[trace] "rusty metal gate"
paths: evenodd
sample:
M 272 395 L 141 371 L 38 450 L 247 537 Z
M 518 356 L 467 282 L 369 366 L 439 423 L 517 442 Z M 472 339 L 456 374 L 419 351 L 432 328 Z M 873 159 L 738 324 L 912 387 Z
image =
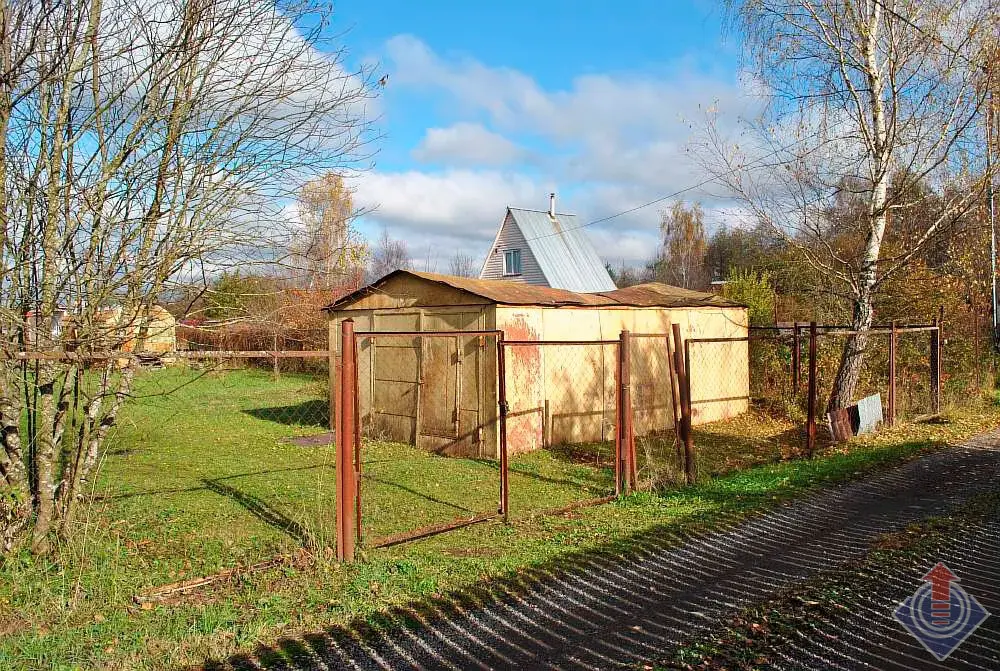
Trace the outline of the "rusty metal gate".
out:
M 370 548 L 395 544 L 492 519 L 541 515 L 601 503 L 657 481 L 654 471 L 666 461 L 644 446 L 645 459 L 636 459 L 636 417 L 643 438 L 656 438 L 674 454 L 678 407 L 672 388 L 678 386 L 667 333 L 631 335 L 624 330 L 618 339 L 587 341 L 549 340 L 506 340 L 499 330 L 431 331 L 354 331 L 352 319 L 341 322 L 342 359 L 337 361 L 333 397 L 337 451 L 338 557 L 352 559 L 357 544 Z M 632 360 L 650 359 L 633 372 Z

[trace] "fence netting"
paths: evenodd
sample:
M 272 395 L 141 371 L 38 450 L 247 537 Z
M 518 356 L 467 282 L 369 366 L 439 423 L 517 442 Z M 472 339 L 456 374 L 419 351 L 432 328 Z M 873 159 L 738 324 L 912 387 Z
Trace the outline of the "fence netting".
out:
M 934 413 L 934 402 L 932 384 L 931 357 L 933 332 L 905 332 L 897 335 L 896 360 L 896 391 L 895 404 L 897 421 L 911 421 Z
M 181 351 L 139 357 L 126 353 L 114 358 L 77 356 L 42 361 L 30 360 L 19 363 L 25 379 L 33 380 L 42 365 L 55 372 L 67 405 L 65 451 L 86 427 L 88 409 L 100 400 L 102 412 L 112 404 L 126 371 L 134 378 L 107 436 L 86 495 L 92 502 L 77 518 L 91 533 L 118 536 L 124 551 L 143 567 L 149 586 L 182 581 L 240 565 L 247 565 L 304 547 L 317 549 L 333 544 L 335 459 L 329 435 L 328 360 L 326 355 L 281 358 L 276 370 L 274 356 Z M 31 407 L 24 412 L 28 451 L 33 451 Z M 63 468 L 69 468 L 71 457 L 63 457 Z
M 653 489 L 664 485 L 681 483 L 684 477 L 682 448 L 675 425 L 675 415 L 680 416 L 679 398 L 676 402 L 673 389 L 671 351 L 667 333 L 655 334 L 632 334 L 628 344 L 630 397 L 636 466 L 636 487 L 640 489 Z
M 686 342 L 687 369 L 691 373 L 689 382 L 692 432 L 698 474 L 712 476 L 750 465 L 776 460 L 787 456 L 795 439 L 796 427 L 792 406 L 794 399 L 789 397 L 786 389 L 767 383 L 768 377 L 776 381 L 788 367 L 789 349 L 778 339 L 723 338 L 719 339 L 691 339 Z M 764 382 L 753 383 L 754 376 Z M 752 398 L 752 390 L 759 394 Z
M 615 495 L 618 341 L 568 344 L 544 342 L 504 345 L 505 386 L 507 407 L 506 425 L 509 483 L 509 515 L 515 518 Z
M 370 546 L 395 542 L 446 525 L 497 514 L 500 506 L 500 466 L 497 430 L 497 338 L 495 334 L 394 335 L 390 333 L 357 336 L 357 394 L 360 441 L 356 454 L 359 466 L 360 532 L 363 543 Z

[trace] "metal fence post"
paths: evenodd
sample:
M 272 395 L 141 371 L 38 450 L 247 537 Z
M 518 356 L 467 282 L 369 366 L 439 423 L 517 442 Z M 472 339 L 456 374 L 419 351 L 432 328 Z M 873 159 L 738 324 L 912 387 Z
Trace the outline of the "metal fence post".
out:
M 355 554 L 355 525 L 353 520 L 355 509 L 355 491 L 356 475 L 353 461 L 355 402 L 354 394 L 356 371 L 354 337 L 354 321 L 348 317 L 341 324 L 341 346 L 340 405 L 337 422 L 338 428 L 336 459 L 337 483 L 337 556 L 340 561 L 353 561 Z
M 635 489 L 636 481 L 636 460 L 634 440 L 630 380 L 631 376 L 630 363 L 630 334 L 628 330 L 623 330 L 620 335 L 621 380 L 623 441 L 625 469 L 626 491 L 631 491 Z
M 667 332 L 665 340 L 668 362 L 668 373 L 670 378 L 672 415 L 676 438 L 676 448 L 678 463 L 682 468 L 684 461 L 683 443 L 684 439 L 681 424 L 681 411 L 680 388 L 677 371 L 678 369 L 676 351 L 672 341 L 672 323 L 667 321 Z
M 624 449 L 624 427 L 623 398 L 621 382 L 622 376 L 622 369 L 621 342 L 619 341 L 615 346 L 614 379 L 615 401 L 615 429 L 614 452 L 613 458 L 614 466 L 615 496 L 620 496 L 623 491 L 623 469 L 622 464 Z
M 896 369 L 897 347 L 897 323 L 894 319 L 890 324 L 889 348 L 888 353 L 889 358 L 888 373 L 889 378 L 888 383 L 888 395 L 887 424 L 892 427 L 895 423 L 896 411 Z
M 807 424 L 807 454 L 811 458 L 816 450 L 816 434 L 817 430 L 816 421 L 817 389 L 817 322 L 811 321 L 809 327 L 809 346 L 808 379 Z
M 671 327 L 673 336 L 676 362 L 676 366 L 680 391 L 681 413 L 681 427 L 684 445 L 684 469 L 687 484 L 693 484 L 696 480 L 696 468 L 693 439 L 691 424 L 691 405 L 690 366 L 689 358 L 690 352 L 689 343 L 682 339 L 680 325 L 675 323 Z
M 793 398 L 797 396 L 800 388 L 801 362 L 801 353 L 800 330 L 798 322 L 793 322 L 793 329 L 792 367 L 792 394 Z
M 497 336 L 497 364 L 498 386 L 498 417 L 500 476 L 499 511 L 502 515 L 505 523 L 509 521 L 509 497 L 507 423 L 508 406 L 506 392 L 505 357 L 504 334 L 501 330 Z

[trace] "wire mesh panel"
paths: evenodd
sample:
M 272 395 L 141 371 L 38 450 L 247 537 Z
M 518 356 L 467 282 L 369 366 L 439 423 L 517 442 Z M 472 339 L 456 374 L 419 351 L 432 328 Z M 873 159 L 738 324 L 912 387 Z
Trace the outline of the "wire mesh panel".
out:
M 745 338 L 690 339 L 686 343 L 687 367 L 690 373 L 692 432 L 699 473 L 710 476 L 786 458 L 801 451 L 804 442 L 803 427 L 791 389 L 792 340 L 781 337 L 761 337 Z
M 675 399 L 671 377 L 672 365 L 667 333 L 655 334 L 631 334 L 628 348 L 632 418 L 636 463 L 636 486 L 642 490 L 683 481 L 682 449 L 674 423 L 680 414 L 679 399 Z
M 807 383 L 807 353 L 808 337 L 782 330 L 751 330 L 748 349 L 750 393 L 754 409 L 772 416 L 794 418 L 801 414 L 800 401 Z
M 896 359 L 896 395 L 895 400 L 897 421 L 907 422 L 934 412 L 932 392 L 931 356 L 933 331 L 901 332 L 897 336 Z
M 315 549 L 331 546 L 334 527 L 334 457 L 329 430 L 328 370 L 326 353 L 305 357 L 287 357 L 299 371 L 274 373 L 274 357 L 245 353 L 184 352 L 165 354 L 137 365 L 134 381 L 107 442 L 94 488 L 94 505 L 88 508 L 85 519 L 122 536 L 124 545 L 147 570 L 151 586 L 210 574 L 237 565 L 245 565 L 304 547 Z M 104 373 L 103 365 L 89 366 L 81 374 L 90 384 Z M 121 375 L 127 359 L 116 362 L 114 375 Z M 83 417 L 70 420 L 78 429 Z
M 455 332 L 427 334 L 366 333 L 356 336 L 357 374 L 356 388 L 360 443 L 358 454 L 361 538 L 366 545 L 380 545 L 397 542 L 458 523 L 481 519 L 498 513 L 500 492 L 497 384 L 497 335 L 493 332 Z
M 535 342 L 504 343 L 505 388 L 507 397 L 506 436 L 509 482 L 509 514 L 517 517 L 606 498 L 615 495 L 616 450 L 618 341 L 569 343 Z

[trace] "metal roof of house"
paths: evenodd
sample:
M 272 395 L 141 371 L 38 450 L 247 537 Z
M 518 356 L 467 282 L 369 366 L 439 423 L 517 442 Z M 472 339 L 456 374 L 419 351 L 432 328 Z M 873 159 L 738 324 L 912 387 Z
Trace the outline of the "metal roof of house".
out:
M 336 301 L 323 309 L 330 311 L 339 309 L 363 297 L 375 292 L 391 278 L 406 275 L 441 284 L 473 294 L 494 303 L 506 305 L 528 305 L 546 307 L 574 306 L 585 307 L 610 307 L 614 306 L 679 308 L 686 307 L 745 307 L 740 304 L 711 293 L 699 292 L 654 282 L 611 291 L 592 293 L 578 292 L 500 280 L 486 280 L 406 270 L 396 270 L 371 284 Z
M 577 292 L 613 291 L 615 286 L 596 250 L 575 215 L 560 213 L 551 218 L 548 212 L 509 207 L 508 209 L 550 286 Z

